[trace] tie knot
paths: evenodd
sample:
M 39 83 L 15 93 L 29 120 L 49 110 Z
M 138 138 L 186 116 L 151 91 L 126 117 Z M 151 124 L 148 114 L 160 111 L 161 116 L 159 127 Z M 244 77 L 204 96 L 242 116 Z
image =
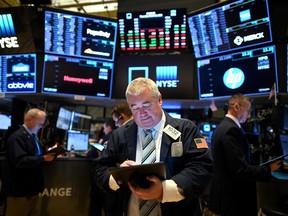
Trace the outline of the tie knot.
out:
M 154 133 L 155 129 L 153 128 L 149 129 L 147 129 L 145 130 L 145 134 L 152 134 L 153 131 Z

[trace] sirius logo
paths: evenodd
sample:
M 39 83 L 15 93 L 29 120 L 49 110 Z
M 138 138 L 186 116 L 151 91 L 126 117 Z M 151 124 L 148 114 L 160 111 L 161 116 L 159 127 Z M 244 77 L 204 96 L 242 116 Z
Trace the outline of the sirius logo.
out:
M 14 36 L 16 35 L 14 26 L 11 14 L 2 14 L 4 15 L 0 15 L 0 47 L 3 48 L 15 48 L 19 47 L 19 45 L 16 37 Z
M 238 88 L 244 83 L 245 77 L 245 76 L 242 70 L 238 68 L 230 68 L 224 73 L 223 80 L 224 83 L 227 88 L 234 89 Z

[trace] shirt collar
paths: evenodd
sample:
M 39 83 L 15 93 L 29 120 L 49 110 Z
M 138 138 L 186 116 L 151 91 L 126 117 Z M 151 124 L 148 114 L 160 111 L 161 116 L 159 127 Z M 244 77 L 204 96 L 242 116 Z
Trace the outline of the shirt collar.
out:
M 226 114 L 225 116 L 231 119 L 237 124 L 240 129 L 241 127 L 239 120 L 237 118 L 230 114 Z
M 24 123 L 23 125 L 22 125 L 29 134 L 32 135 L 32 133 L 27 127 Z

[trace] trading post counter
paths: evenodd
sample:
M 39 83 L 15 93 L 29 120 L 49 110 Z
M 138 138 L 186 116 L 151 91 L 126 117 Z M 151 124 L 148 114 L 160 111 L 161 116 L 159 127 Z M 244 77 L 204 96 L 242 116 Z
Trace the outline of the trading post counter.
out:
M 43 193 L 39 194 L 38 211 L 37 215 L 42 216 L 62 216 L 66 215 L 73 216 L 89 216 L 90 198 L 90 193 L 92 182 L 92 165 L 93 161 L 89 159 L 83 158 L 57 158 L 53 163 L 45 165 L 44 171 L 45 183 L 45 188 Z M 2 166 L 4 159 L 1 159 Z
M 275 171 L 272 175 L 273 176 L 269 182 L 267 183 L 260 182 L 257 184 L 258 192 L 258 204 L 262 211 L 264 215 L 273 216 L 287 216 L 288 214 L 288 172 Z
M 65 215 L 74 216 L 84 216 L 89 215 L 90 197 L 90 192 L 92 181 L 92 160 L 85 159 L 79 158 L 63 158 L 55 160 L 52 164 L 47 165 L 44 170 L 45 184 L 45 188 L 42 194 L 40 194 L 39 204 L 38 208 L 39 216 L 61 216 Z

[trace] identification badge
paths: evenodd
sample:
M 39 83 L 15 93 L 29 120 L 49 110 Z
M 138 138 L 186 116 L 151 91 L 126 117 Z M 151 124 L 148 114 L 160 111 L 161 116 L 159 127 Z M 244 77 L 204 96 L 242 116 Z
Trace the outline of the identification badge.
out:
M 171 156 L 174 157 L 179 157 L 183 155 L 183 144 L 180 140 L 179 142 L 175 142 L 171 144 Z
M 181 136 L 181 132 L 176 129 L 170 125 L 169 124 L 164 128 L 163 132 L 164 132 L 175 140 Z

